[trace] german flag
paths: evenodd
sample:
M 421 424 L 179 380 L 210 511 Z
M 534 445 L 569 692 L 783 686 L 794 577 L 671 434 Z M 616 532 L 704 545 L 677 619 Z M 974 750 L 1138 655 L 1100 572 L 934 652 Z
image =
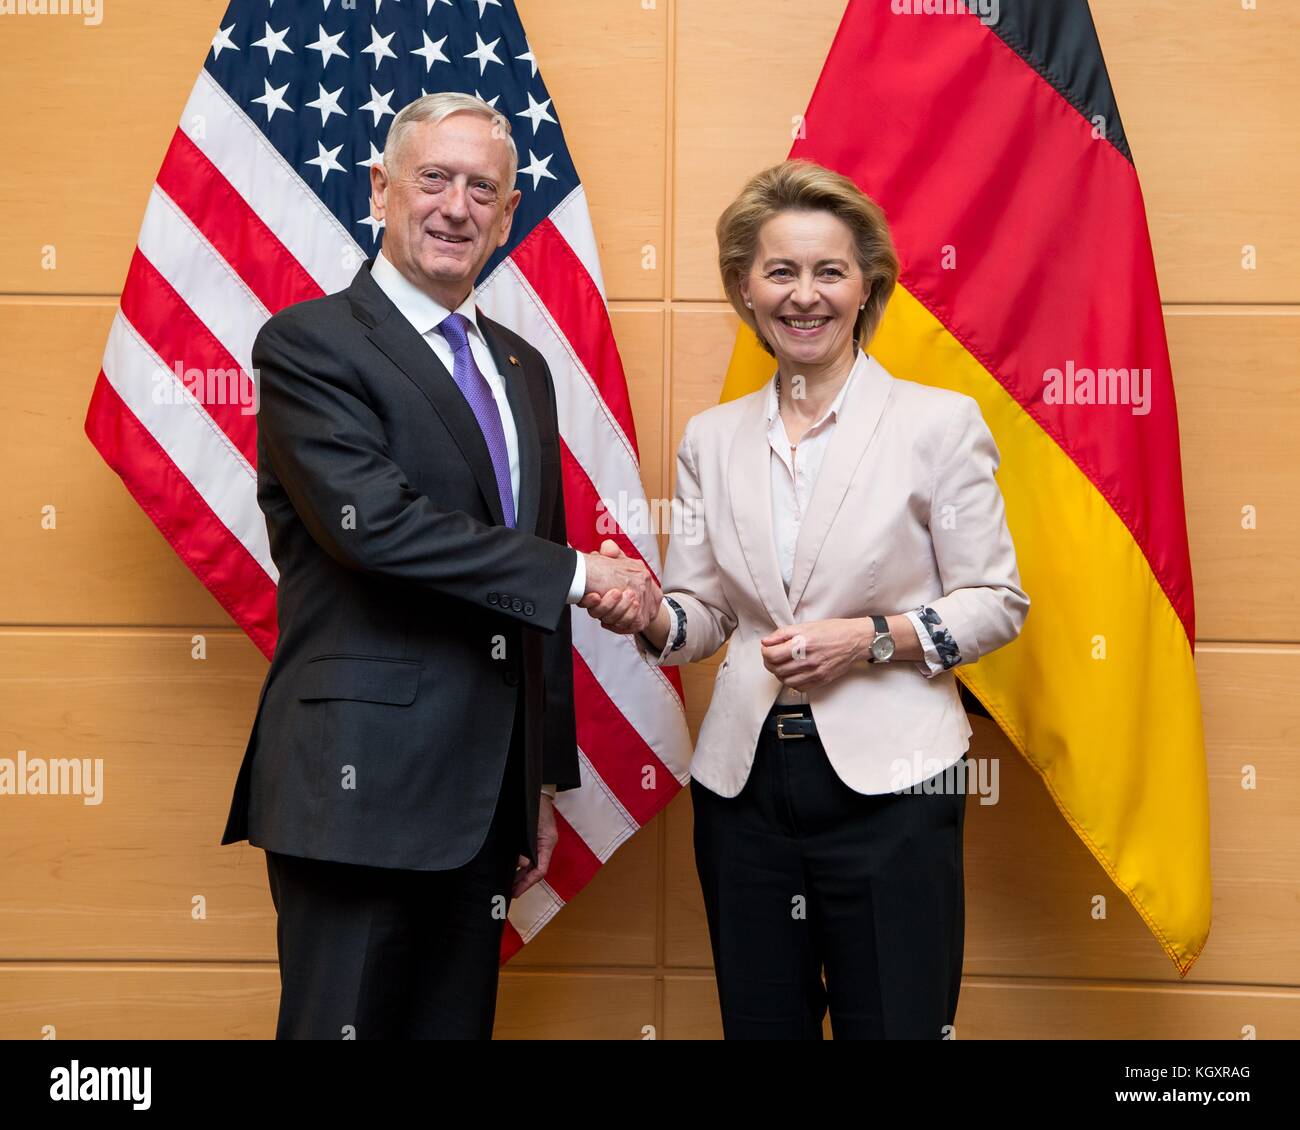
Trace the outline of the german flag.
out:
M 1034 603 L 1020 639 L 957 673 L 1043 780 L 1065 818 L 1132 903 L 1184 977 L 1205 945 L 1211 914 L 1207 769 L 1193 651 L 1194 613 L 1174 389 L 1142 193 L 1086 0 L 969 0 L 850 0 L 792 152 L 849 176 L 886 211 L 901 261 L 901 280 L 869 351 L 896 377 L 957 390 L 976 398 L 1001 452 L 1000 478 L 1024 587 Z M 751 392 L 772 376 L 771 360 L 743 326 L 724 385 L 723 400 Z

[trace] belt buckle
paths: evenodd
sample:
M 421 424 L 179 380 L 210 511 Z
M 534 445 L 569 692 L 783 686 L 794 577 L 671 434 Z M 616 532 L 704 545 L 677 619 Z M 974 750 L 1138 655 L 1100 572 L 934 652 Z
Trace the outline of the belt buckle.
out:
M 802 740 L 808 736 L 805 734 L 785 734 L 783 726 L 784 721 L 793 718 L 802 719 L 806 717 L 801 713 L 796 712 L 794 713 L 788 713 L 778 714 L 776 718 L 776 732 L 779 739 L 786 740 L 793 740 L 797 739 Z

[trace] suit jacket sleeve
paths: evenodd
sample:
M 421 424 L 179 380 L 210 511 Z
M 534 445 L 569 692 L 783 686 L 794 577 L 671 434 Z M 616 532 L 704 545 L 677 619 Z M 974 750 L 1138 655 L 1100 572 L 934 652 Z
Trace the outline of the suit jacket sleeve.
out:
M 384 425 L 369 401 L 351 364 L 300 319 L 275 317 L 262 328 L 253 346 L 252 360 L 259 377 L 259 457 L 267 459 L 312 537 L 331 558 L 345 567 L 427 587 L 512 618 L 544 632 L 555 632 L 564 618 L 574 567 L 574 550 L 506 526 L 484 524 L 461 510 L 443 510 L 410 485 L 401 467 L 389 455 Z M 526 596 L 533 613 L 488 601 L 488 593 L 497 591 Z
M 673 532 L 668 548 L 662 589 L 680 604 L 686 616 L 686 635 L 683 647 L 660 656 L 651 649 L 640 634 L 633 636 L 639 652 L 650 661 L 663 666 L 681 665 L 710 657 L 729 639 L 737 624 L 737 617 L 724 591 L 707 524 L 707 516 L 716 513 L 716 505 L 711 507 L 703 501 L 692 421 L 688 423 L 677 453 Z
M 995 478 L 1000 453 L 974 399 L 964 396 L 947 427 L 932 483 L 929 528 L 944 595 L 928 603 L 956 644 L 963 665 L 1013 640 L 1020 633 L 1030 600 L 1021 587 L 1014 548 L 1007 523 L 1003 499 Z
M 545 699 L 543 717 L 543 783 L 553 783 L 559 791 L 581 786 L 576 736 L 571 625 L 572 605 L 566 605 L 556 631 L 543 639 Z M 561 470 L 557 463 L 556 500 L 549 535 L 551 542 L 567 547 L 567 525 Z M 543 360 L 550 394 L 552 424 L 558 437 L 558 423 L 554 387 L 549 368 Z

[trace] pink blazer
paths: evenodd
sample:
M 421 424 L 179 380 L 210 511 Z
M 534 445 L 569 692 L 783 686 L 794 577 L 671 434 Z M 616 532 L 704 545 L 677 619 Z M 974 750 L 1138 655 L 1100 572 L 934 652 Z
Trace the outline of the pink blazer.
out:
M 957 645 L 962 663 L 971 663 L 1018 636 L 1028 608 L 997 482 L 998 451 L 974 398 L 893 377 L 874 359 L 861 352 L 798 535 L 791 587 L 785 590 L 775 549 L 765 411 L 769 388 L 711 408 L 689 420 L 677 454 L 674 524 L 662 579 L 664 593 L 679 601 L 687 616 L 686 644 L 663 660 L 673 666 L 708 658 L 730 640 L 692 760 L 691 775 L 721 796 L 737 796 L 748 778 L 761 726 L 781 687 L 762 662 L 759 640 L 778 626 L 831 618 L 889 615 L 928 605 L 938 613 Z M 806 691 L 827 757 L 843 781 L 859 793 L 881 793 L 911 785 L 955 763 L 968 747 L 971 731 L 951 669 L 930 676 L 911 660 L 871 665 L 861 660 L 835 682 Z M 656 658 L 640 636 L 633 637 L 647 663 Z

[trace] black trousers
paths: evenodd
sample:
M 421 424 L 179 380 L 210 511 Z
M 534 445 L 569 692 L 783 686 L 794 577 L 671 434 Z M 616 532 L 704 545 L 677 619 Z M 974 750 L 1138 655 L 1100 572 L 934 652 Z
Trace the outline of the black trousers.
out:
M 695 855 L 706 906 L 725 1037 L 729 1039 L 820 1039 L 828 1005 L 835 1039 L 942 1039 L 957 1010 L 964 940 L 963 836 L 965 791 L 863 795 L 844 785 L 832 767 L 817 736 L 784 740 L 763 731 L 749 780 L 737 798 L 723 798 L 692 779 Z M 812 713 L 808 706 L 781 710 Z M 932 781 L 951 780 L 952 774 L 939 774 Z
M 523 724 L 521 707 L 516 714 L 510 751 L 494 818 L 481 851 L 467 865 L 448 871 L 415 871 L 365 866 L 266 852 L 269 883 L 276 911 L 281 993 L 276 1039 L 486 1039 L 491 1037 L 495 1013 L 501 939 L 518 855 L 527 854 L 524 805 Z

